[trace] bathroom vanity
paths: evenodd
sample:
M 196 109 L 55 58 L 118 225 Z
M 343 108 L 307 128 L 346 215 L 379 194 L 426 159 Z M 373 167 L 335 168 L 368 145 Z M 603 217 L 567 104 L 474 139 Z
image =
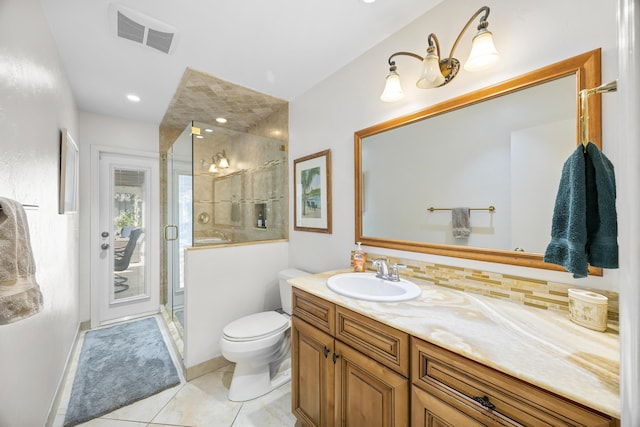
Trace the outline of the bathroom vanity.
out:
M 596 332 L 574 324 L 564 314 L 526 307 L 515 303 L 448 289 L 420 280 L 412 280 L 422 288 L 422 296 L 410 301 L 393 303 L 369 302 L 342 296 L 331 291 L 326 285 L 328 277 L 345 271 L 336 271 L 293 279 L 292 366 L 292 411 L 304 426 L 569 426 L 619 426 L 619 392 L 618 337 L 614 332 Z

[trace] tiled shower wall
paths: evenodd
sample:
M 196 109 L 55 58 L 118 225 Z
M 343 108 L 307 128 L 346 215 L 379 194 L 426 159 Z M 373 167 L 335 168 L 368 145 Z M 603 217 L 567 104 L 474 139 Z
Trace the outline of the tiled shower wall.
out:
M 406 277 L 412 277 L 429 281 L 437 285 L 457 290 L 476 293 L 495 298 L 506 299 L 532 307 L 545 310 L 560 310 L 568 313 L 569 309 L 568 289 L 576 287 L 572 285 L 498 273 L 464 268 L 388 256 L 372 253 L 367 253 L 367 269 L 373 271 L 372 260 L 379 258 L 388 259 L 389 264 L 404 264 L 408 267 L 400 269 L 400 275 Z M 610 328 L 617 330 L 619 319 L 619 295 L 615 292 L 598 289 L 593 291 L 608 297 L 608 323 Z
M 202 139 L 195 140 L 193 153 L 194 165 L 193 207 L 194 211 L 194 245 L 198 244 L 198 238 L 221 237 L 233 243 L 282 239 L 287 237 L 288 220 L 287 209 L 288 199 L 286 143 L 278 139 L 267 138 L 249 133 L 236 133 L 226 137 L 217 135 L 214 127 L 214 133 Z M 211 161 L 212 156 L 224 150 L 231 167 L 213 175 L 201 166 L 201 160 Z M 258 213 L 266 220 L 266 225 L 258 226 Z M 198 221 L 204 213 L 210 220 L 206 222 Z

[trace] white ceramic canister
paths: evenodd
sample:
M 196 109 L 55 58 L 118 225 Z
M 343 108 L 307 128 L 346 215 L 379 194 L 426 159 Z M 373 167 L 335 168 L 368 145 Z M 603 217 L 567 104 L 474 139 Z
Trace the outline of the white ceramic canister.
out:
M 574 322 L 582 326 L 599 331 L 605 331 L 607 328 L 607 320 L 608 298 L 605 296 L 591 291 L 580 289 L 568 289 L 569 299 L 569 303 L 570 319 Z

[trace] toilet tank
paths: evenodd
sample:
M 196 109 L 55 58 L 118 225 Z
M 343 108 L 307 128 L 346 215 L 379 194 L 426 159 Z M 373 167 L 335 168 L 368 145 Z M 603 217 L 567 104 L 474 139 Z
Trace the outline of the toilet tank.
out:
M 310 275 L 310 273 L 300 270 L 291 268 L 280 271 L 278 275 L 279 281 L 280 295 L 282 306 L 284 312 L 290 315 L 292 314 L 292 287 L 287 281 L 290 279 L 303 276 Z

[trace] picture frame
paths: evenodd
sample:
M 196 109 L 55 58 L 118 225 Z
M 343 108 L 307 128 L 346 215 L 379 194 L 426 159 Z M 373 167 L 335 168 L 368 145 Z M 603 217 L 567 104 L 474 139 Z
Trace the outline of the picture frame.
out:
M 65 128 L 61 129 L 60 148 L 60 162 L 59 185 L 59 214 L 63 214 L 77 212 L 78 208 L 78 185 L 79 163 L 79 151 L 76 143 L 68 131 Z
M 326 150 L 294 160 L 294 230 L 324 233 L 331 234 L 332 230 L 331 170 L 331 150 Z

